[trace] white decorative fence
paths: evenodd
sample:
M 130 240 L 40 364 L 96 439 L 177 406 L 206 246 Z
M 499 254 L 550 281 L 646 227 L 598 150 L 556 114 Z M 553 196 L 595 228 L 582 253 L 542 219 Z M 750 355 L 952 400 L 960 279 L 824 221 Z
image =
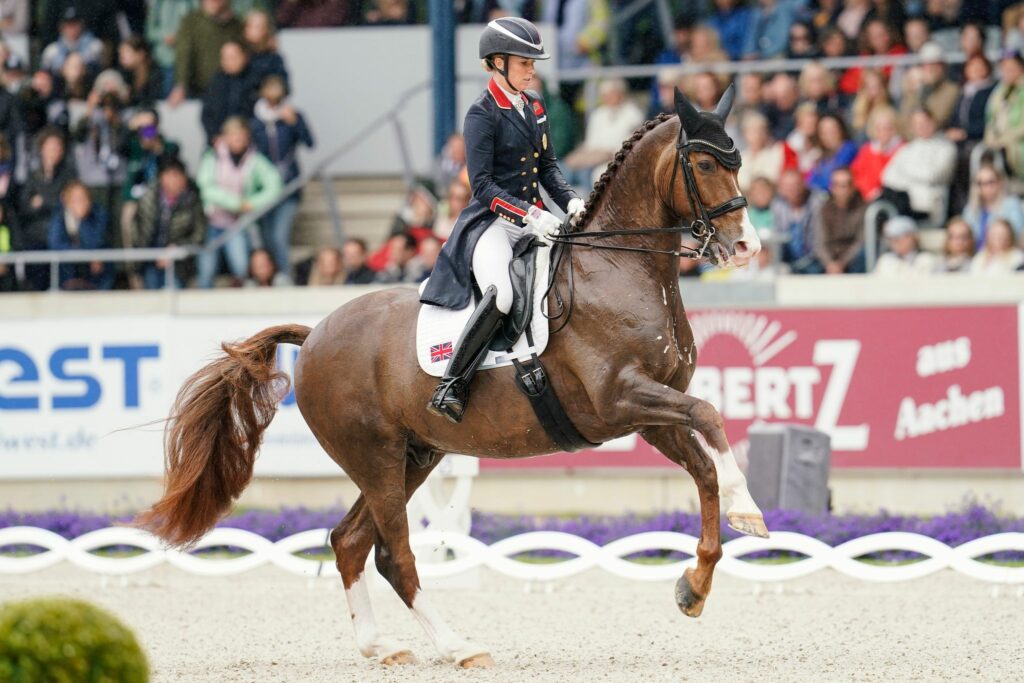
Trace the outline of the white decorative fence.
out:
M 974 558 L 1005 551 L 1024 552 L 1024 533 L 1004 533 L 984 537 L 953 548 L 925 536 L 901 532 L 873 534 L 832 547 L 813 538 L 792 532 L 773 532 L 771 539 L 742 538 L 727 542 L 718 570 L 739 578 L 760 582 L 776 582 L 798 578 L 828 568 L 861 580 L 879 582 L 908 581 L 948 568 L 984 582 L 1024 585 L 1024 566 L 1007 566 L 978 561 Z M 64 561 L 91 571 L 114 576 L 147 570 L 165 562 L 188 572 L 210 576 L 236 574 L 269 563 L 293 573 L 308 576 L 336 576 L 332 561 L 313 560 L 295 555 L 301 551 L 324 548 L 327 529 L 310 530 L 273 542 L 253 533 L 239 529 L 217 528 L 201 540 L 196 549 L 231 546 L 247 552 L 237 557 L 204 557 L 163 548 L 158 538 L 131 528 L 108 528 L 89 533 L 69 541 L 52 532 L 34 527 L 0 528 L 0 546 L 29 545 L 45 548 L 41 553 L 17 556 L 0 556 L 0 574 L 36 572 Z M 557 532 L 533 532 L 507 538 L 489 546 L 462 533 L 427 531 L 412 535 L 412 546 L 422 560 L 417 566 L 423 578 L 453 577 L 483 566 L 526 581 L 554 581 L 599 568 L 626 579 L 645 581 L 674 580 L 696 559 L 659 563 L 636 563 L 622 558 L 641 552 L 655 550 L 675 551 L 692 556 L 696 553 L 697 538 L 676 532 L 647 532 L 616 540 L 602 547 L 578 536 Z M 909 551 L 928 556 L 922 561 L 900 564 L 865 563 L 854 558 L 883 551 Z M 796 552 L 807 557 L 788 563 L 767 563 L 738 559 L 751 553 L 770 550 Z M 575 555 L 572 559 L 542 563 L 512 559 L 519 554 L 553 549 Z M 101 555 L 92 551 L 112 546 L 132 546 L 143 552 L 130 556 Z M 437 560 L 449 555 L 455 559 Z

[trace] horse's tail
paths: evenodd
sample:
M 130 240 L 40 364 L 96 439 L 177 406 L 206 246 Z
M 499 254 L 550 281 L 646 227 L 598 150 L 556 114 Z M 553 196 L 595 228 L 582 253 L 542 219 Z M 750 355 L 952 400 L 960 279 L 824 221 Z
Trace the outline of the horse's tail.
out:
M 251 480 L 257 451 L 263 435 L 288 387 L 288 377 L 276 369 L 276 350 L 279 343 L 303 344 L 312 330 L 303 325 L 284 325 L 268 328 L 242 342 L 221 344 L 224 354 L 192 375 L 179 390 L 169 418 L 165 435 L 165 488 L 163 497 L 152 507 L 134 519 L 134 525 L 149 531 L 175 547 L 189 546 L 203 536 L 224 515 Z

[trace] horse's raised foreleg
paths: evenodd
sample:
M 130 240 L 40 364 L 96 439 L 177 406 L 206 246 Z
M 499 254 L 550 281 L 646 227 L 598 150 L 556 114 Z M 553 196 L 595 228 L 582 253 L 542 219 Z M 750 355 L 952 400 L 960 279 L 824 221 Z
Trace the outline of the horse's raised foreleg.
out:
M 686 569 L 676 584 L 676 600 L 679 607 L 687 616 L 696 617 L 700 615 L 711 589 L 714 567 L 721 557 L 719 488 L 714 464 L 697 442 L 689 429 L 681 427 L 656 427 L 642 431 L 643 437 L 671 460 L 684 467 L 692 476 L 697 486 L 700 503 L 701 521 L 700 536 L 696 552 L 698 566 Z
M 375 525 L 374 558 L 378 572 L 387 580 L 423 627 L 443 658 L 465 668 L 491 666 L 493 662 L 486 649 L 460 637 L 445 622 L 424 595 L 419 583 L 414 557 L 409 542 L 409 528 L 406 506 L 407 499 L 411 492 L 403 492 L 392 489 L 374 487 L 363 491 Z M 415 467 L 406 461 L 405 466 L 407 471 Z

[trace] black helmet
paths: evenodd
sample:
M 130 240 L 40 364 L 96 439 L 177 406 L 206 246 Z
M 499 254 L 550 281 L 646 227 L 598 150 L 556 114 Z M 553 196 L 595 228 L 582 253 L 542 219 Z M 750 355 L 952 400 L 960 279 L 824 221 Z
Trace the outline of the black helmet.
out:
M 544 60 L 550 57 L 545 51 L 539 31 L 532 23 L 524 19 L 515 17 L 502 17 L 489 22 L 485 28 L 479 40 L 479 53 L 480 59 L 488 59 L 494 55 L 514 55 L 530 59 Z

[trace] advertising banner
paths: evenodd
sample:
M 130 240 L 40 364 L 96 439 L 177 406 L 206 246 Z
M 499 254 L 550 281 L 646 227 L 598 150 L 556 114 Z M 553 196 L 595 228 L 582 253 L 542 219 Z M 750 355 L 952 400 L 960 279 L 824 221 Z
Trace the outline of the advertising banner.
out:
M 834 467 L 907 468 L 1020 468 L 1022 460 L 1021 407 L 1021 323 L 1017 305 L 984 307 L 691 311 L 698 365 L 688 392 L 714 403 L 724 416 L 727 434 L 739 454 L 745 449 L 747 429 L 755 423 L 800 423 L 818 428 L 831 435 Z M 159 476 L 162 472 L 163 422 L 182 383 L 219 352 L 220 342 L 244 338 L 281 321 L 273 317 L 128 316 L 122 317 L 4 320 L 0 328 L 0 479 Z M 289 393 L 267 433 L 255 472 L 272 476 L 331 476 L 339 472 L 308 430 Z M 634 434 L 589 452 L 516 460 L 482 460 L 484 471 L 511 468 L 676 467 Z M 278 355 L 279 368 L 290 372 L 299 348 L 282 345 Z M 315 318 L 300 318 L 289 322 L 315 325 Z

